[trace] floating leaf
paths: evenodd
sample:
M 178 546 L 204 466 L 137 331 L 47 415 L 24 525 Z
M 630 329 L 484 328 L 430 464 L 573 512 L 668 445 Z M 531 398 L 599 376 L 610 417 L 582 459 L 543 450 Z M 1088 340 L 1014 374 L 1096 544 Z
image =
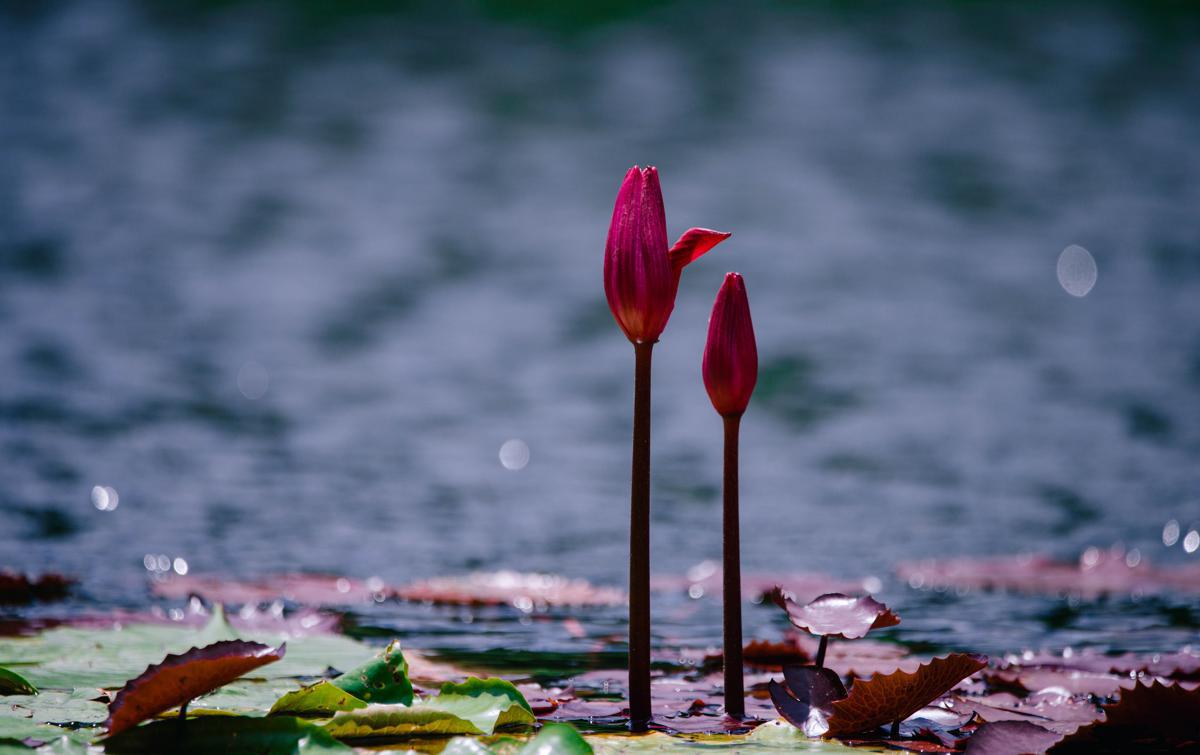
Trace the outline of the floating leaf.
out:
M 10 570 L 0 570 L 0 604 L 22 604 L 37 601 L 50 601 L 64 598 L 75 581 L 60 574 L 48 573 L 35 578 Z
M 742 594 L 750 600 L 770 596 L 776 587 L 782 586 L 792 599 L 804 603 L 824 593 L 871 591 L 872 582 L 878 582 L 872 578 L 855 581 L 842 579 L 819 573 L 742 573 Z M 684 592 L 694 599 L 705 597 L 720 597 L 723 590 L 723 573 L 721 565 L 715 561 L 702 561 L 689 569 L 685 575 L 655 577 L 651 583 L 653 590 L 667 592 Z
M 772 593 L 772 599 L 786 611 L 793 625 L 816 635 L 847 639 L 857 639 L 863 637 L 872 629 L 894 626 L 900 623 L 900 619 L 885 605 L 869 596 L 853 597 L 839 593 L 824 594 L 801 606 L 786 596 L 781 588 L 776 588 Z
M 592 755 L 593 749 L 583 738 L 576 729 L 568 724 L 558 723 L 549 723 L 542 726 L 538 734 L 529 740 L 521 749 L 517 751 L 517 755 Z
M 832 703 L 833 713 L 829 720 L 829 736 L 838 736 L 873 730 L 879 726 L 904 720 L 952 688 L 962 680 L 984 668 L 987 662 L 984 656 L 955 653 L 943 658 L 935 658 L 930 663 L 921 665 L 914 674 L 900 671 L 887 675 L 877 675 L 868 679 L 856 681 L 845 699 Z
M 401 650 L 399 641 L 392 641 L 377 657 L 346 673 L 333 680 L 334 685 L 367 703 L 395 703 L 410 705 L 413 700 L 413 688 L 408 676 L 408 664 Z
M 1059 595 L 1068 594 L 1090 599 L 1105 595 L 1152 594 L 1165 592 L 1200 593 L 1200 564 L 1187 564 L 1169 567 L 1155 567 L 1145 557 L 1131 563 L 1123 552 L 1088 548 L 1077 562 L 1056 561 L 1044 556 L 1021 556 L 978 559 L 962 558 L 903 563 L 896 567 L 898 576 L 914 587 L 1007 590 L 1029 593 Z
M 323 680 L 287 693 L 278 699 L 270 708 L 269 715 L 328 716 L 340 711 L 354 710 L 366 707 L 367 703 L 338 687 L 330 680 Z
M 789 665 L 784 668 L 786 686 L 773 680 L 769 683 L 768 690 L 775 707 L 783 717 L 809 737 L 820 737 L 830 729 L 828 720 L 832 713 L 832 703 L 847 697 L 847 692 L 838 675 L 829 669 L 807 666 Z
M 275 648 L 258 643 L 233 640 L 217 642 L 202 648 L 194 648 L 180 655 L 168 655 L 160 664 L 149 666 L 141 675 L 127 683 L 117 694 L 109 706 L 109 717 L 106 725 L 110 734 L 116 734 L 160 713 L 182 705 L 197 697 L 232 681 L 256 668 L 281 659 L 286 651 L 286 644 Z
M 1181 749 L 1185 746 L 1196 747 L 1200 742 L 1200 688 L 1187 689 L 1177 684 L 1164 684 L 1157 681 L 1148 685 L 1140 683 L 1131 689 L 1122 691 L 1116 703 L 1103 706 L 1105 719 L 1083 727 L 1062 741 L 1055 751 L 1092 751 L 1101 743 L 1108 747 L 1117 742 L 1128 743 L 1131 750 L 1139 743 L 1149 743 L 1161 748 Z
M 615 588 L 595 586 L 583 579 L 569 579 L 563 576 L 537 573 L 526 573 L 504 570 L 496 572 L 478 572 L 463 576 L 443 577 L 417 582 L 397 588 L 393 594 L 401 600 L 430 602 L 438 604 L 484 606 L 510 605 L 526 612 L 559 606 L 610 606 L 623 605 L 627 599 L 625 593 Z
M 324 727 L 335 736 L 344 739 L 360 739 L 422 735 L 491 734 L 497 729 L 512 725 L 527 725 L 535 723 L 535 717 L 521 693 L 511 683 L 501 679 L 480 679 L 472 677 L 462 684 L 444 684 L 438 697 L 420 701 L 411 706 L 389 705 L 372 705 L 363 709 L 338 714 Z
M 325 680 L 287 693 L 271 706 L 270 714 L 331 715 L 337 712 L 363 708 L 370 702 L 410 705 L 413 700 L 413 689 L 407 673 L 408 667 L 398 641 L 393 641 L 375 658 L 331 681 Z
M 152 583 L 153 592 L 160 597 L 184 599 L 194 595 L 212 602 L 230 605 L 258 605 L 283 600 L 306 606 L 336 606 L 372 602 L 376 595 L 384 594 L 388 589 L 380 579 L 358 580 L 331 575 L 297 574 L 282 574 L 249 581 L 240 581 L 197 575 L 176 576 Z
M 971 755 L 1023 755 L 1027 753 L 1044 753 L 1064 736 L 1026 721 L 999 721 L 1001 722 L 986 723 L 976 729 L 967 742 L 965 752 Z
M 321 755 L 328 754 L 349 755 L 353 750 L 337 741 L 327 732 L 315 725 L 293 717 L 258 718 L 239 716 L 214 716 L 188 719 L 184 721 L 172 720 L 155 721 L 143 726 L 131 729 L 105 740 L 105 752 L 115 755 L 160 755 L 165 752 L 174 755 L 251 755 Z
M 7 668 L 0 667 L 0 695 L 36 695 L 39 691 L 35 686 L 21 675 Z

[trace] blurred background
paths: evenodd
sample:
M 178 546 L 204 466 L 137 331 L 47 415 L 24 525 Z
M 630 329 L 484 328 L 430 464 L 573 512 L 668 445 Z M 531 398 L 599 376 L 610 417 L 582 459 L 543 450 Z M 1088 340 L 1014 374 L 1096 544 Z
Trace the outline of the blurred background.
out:
M 693 224 L 731 231 L 733 238 L 687 269 L 671 323 L 655 352 L 653 570 L 671 576 L 720 555 L 721 427 L 699 380 L 711 299 L 727 269 L 745 274 L 758 335 L 761 379 L 742 428 L 743 569 L 750 572 L 815 571 L 874 582 L 906 618 L 896 637 L 917 644 L 989 650 L 1083 642 L 1130 649 L 1173 649 L 1196 634 L 1200 605 L 1193 594 L 1100 602 L 918 590 L 893 576 L 896 562 L 940 556 L 1039 553 L 1074 561 L 1087 546 L 1124 550 L 1159 565 L 1198 562 L 1200 498 L 1200 20 L 1187 3 L 916 4 L 658 2 L 8 1 L 0 22 L 0 566 L 81 575 L 84 604 L 145 606 L 147 578 L 167 559 L 174 570 L 239 577 L 311 569 L 393 581 L 498 568 L 553 572 L 619 586 L 625 581 L 633 354 L 606 307 L 600 277 L 605 236 L 619 180 L 634 162 L 660 167 L 671 239 Z M 659 636 L 717 642 L 719 605 L 699 615 L 662 610 Z M 784 626 L 774 612 L 747 609 L 748 635 L 767 636 Z

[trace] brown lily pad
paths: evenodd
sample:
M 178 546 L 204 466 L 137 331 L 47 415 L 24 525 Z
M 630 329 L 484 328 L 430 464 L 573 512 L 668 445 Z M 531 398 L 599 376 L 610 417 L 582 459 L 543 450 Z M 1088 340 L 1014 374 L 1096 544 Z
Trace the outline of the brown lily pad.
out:
M 1091 599 L 1106 595 L 1140 595 L 1173 592 L 1192 594 L 1200 593 L 1200 563 L 1168 567 L 1155 567 L 1139 554 L 1135 560 L 1122 551 L 1088 548 L 1077 562 L 1064 562 L 1033 555 L 977 559 L 961 558 L 901 563 L 896 567 L 897 575 L 915 588 L 946 588 L 1013 591 L 1036 594 L 1070 595 Z
M 1062 738 L 1061 734 L 1048 730 L 1030 722 L 1010 720 L 984 724 L 975 731 L 967 742 L 965 752 L 971 755 L 1023 755 L 1027 753 L 1044 753 Z
M 16 605 L 40 601 L 60 600 L 66 596 L 74 580 L 56 573 L 48 573 L 34 577 L 4 568 L 0 573 L 0 604 Z
M 159 664 L 150 666 L 141 675 L 126 683 L 109 704 L 109 715 L 106 726 L 110 735 L 114 735 L 160 713 L 186 704 L 194 698 L 212 691 L 240 677 L 254 669 L 281 659 L 286 651 L 286 644 L 273 648 L 260 643 L 234 640 L 218 642 L 177 655 L 169 655 Z
M 828 719 L 832 715 L 833 703 L 846 697 L 847 692 L 838 675 L 829 669 L 806 666 L 791 665 L 784 668 L 785 684 L 772 680 L 768 687 L 771 700 L 782 717 L 810 737 L 820 737 L 830 730 Z
M 772 600 L 786 611 L 793 625 L 815 635 L 846 639 L 861 639 L 872 629 L 894 626 L 900 623 L 900 618 L 885 605 L 869 596 L 853 597 L 839 593 L 826 593 L 801 606 L 785 595 L 782 589 L 777 587 L 772 593 Z
M 182 599 L 197 596 L 208 601 L 237 606 L 267 604 L 282 600 L 305 606 L 338 606 L 371 602 L 375 597 L 385 594 L 387 589 L 381 579 L 358 580 L 331 575 L 307 574 L 282 574 L 251 580 L 241 581 L 209 576 L 189 575 L 172 577 L 152 583 L 152 591 L 159 597 Z
M 1117 745 L 1130 749 L 1147 745 L 1179 751 L 1200 747 L 1200 689 L 1189 690 L 1177 684 L 1163 684 L 1156 681 L 1150 685 L 1139 684 L 1131 689 L 1122 691 L 1116 703 L 1104 706 L 1104 719 L 1079 729 L 1056 746 L 1055 751 L 1094 751 L 1099 748 Z
M 462 576 L 442 577 L 412 583 L 395 589 L 391 594 L 402 600 L 451 605 L 480 606 L 496 606 L 509 605 L 526 612 L 561 606 L 610 606 L 623 605 L 626 601 L 626 594 L 617 588 L 595 586 L 583 579 L 572 579 L 557 575 L 508 571 L 474 573 Z
M 805 603 L 822 594 L 834 592 L 852 593 L 862 591 L 871 592 L 879 589 L 878 580 L 870 577 L 855 581 L 843 579 L 820 573 L 750 573 L 742 573 L 742 593 L 745 598 L 755 600 L 768 599 L 776 587 L 782 587 L 787 595 L 796 602 Z M 719 563 L 714 561 L 702 561 L 687 570 L 684 575 L 654 577 L 651 582 L 652 589 L 662 592 L 684 592 L 694 599 L 710 597 L 719 598 L 723 593 L 723 571 Z
M 872 730 L 882 725 L 902 721 L 947 692 L 964 679 L 986 667 L 988 661 L 983 656 L 957 653 L 922 664 L 914 673 L 899 671 L 892 674 L 856 681 L 845 699 L 833 703 L 827 736 L 841 736 Z

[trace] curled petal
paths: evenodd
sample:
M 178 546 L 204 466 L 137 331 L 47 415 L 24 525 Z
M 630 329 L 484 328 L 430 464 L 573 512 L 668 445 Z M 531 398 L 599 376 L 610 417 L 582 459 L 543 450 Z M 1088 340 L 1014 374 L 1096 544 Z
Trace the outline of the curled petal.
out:
M 702 228 L 691 228 L 685 232 L 671 248 L 668 253 L 672 267 L 678 273 L 687 265 L 706 253 L 718 244 L 731 236 L 731 233 Z

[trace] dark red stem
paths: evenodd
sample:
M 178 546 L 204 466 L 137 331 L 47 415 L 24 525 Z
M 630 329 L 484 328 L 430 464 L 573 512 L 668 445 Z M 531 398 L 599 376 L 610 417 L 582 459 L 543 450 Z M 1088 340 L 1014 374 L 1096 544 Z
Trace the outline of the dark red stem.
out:
M 630 723 L 632 731 L 645 731 L 651 718 L 650 675 L 650 599 L 649 576 L 651 388 L 651 360 L 653 343 L 635 343 L 635 387 L 632 462 L 630 553 L 629 618 L 629 683 Z
M 815 661 L 815 666 L 818 668 L 823 668 L 828 644 L 828 635 L 822 635 L 820 639 L 817 655 Z
M 724 417 L 724 504 L 723 527 L 724 663 L 725 709 L 730 717 L 745 718 L 743 662 L 739 513 L 738 482 L 738 454 L 740 415 Z

